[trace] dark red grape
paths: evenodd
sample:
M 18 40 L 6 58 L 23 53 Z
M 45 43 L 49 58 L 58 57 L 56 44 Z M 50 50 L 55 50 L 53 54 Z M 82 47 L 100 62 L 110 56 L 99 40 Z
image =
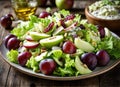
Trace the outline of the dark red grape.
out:
M 82 29 L 85 29 L 85 26 L 82 24 L 81 23 L 79 27 Z
M 97 25 L 100 35 L 101 38 L 104 38 L 105 36 L 105 32 L 104 27 L 103 27 L 99 25 Z
M 3 16 L 2 18 L 1 16 L 0 22 L 2 26 L 6 29 L 11 29 L 12 21 L 10 17 L 8 16 Z
M 44 18 L 49 16 L 51 14 L 45 11 L 44 11 L 40 13 L 39 18 Z
M 15 37 L 13 37 L 9 39 L 7 43 L 7 47 L 10 51 L 12 48 L 14 50 L 19 48 L 20 46 L 20 40 Z
M 94 70 L 96 68 L 97 64 L 97 58 L 95 54 L 93 53 L 84 53 L 81 57 L 81 61 L 87 65 L 89 69 Z
M 45 59 L 41 61 L 39 65 L 40 71 L 44 74 L 48 75 L 52 74 L 56 67 L 56 62 L 52 59 Z
M 26 64 L 28 59 L 31 59 L 29 58 L 33 55 L 29 52 L 23 52 L 19 54 L 18 57 L 18 62 L 21 66 L 25 66 L 25 64 Z
M 59 20 L 62 27 L 63 26 L 65 29 L 66 27 L 64 20 Z
M 73 14 L 71 14 L 67 16 L 66 17 L 64 20 L 65 21 L 69 20 L 73 20 L 75 17 L 75 15 Z
M 76 48 L 74 44 L 70 41 L 67 41 L 63 44 L 62 49 L 64 53 L 72 54 L 76 52 Z
M 46 33 L 50 31 L 50 29 L 51 31 L 54 25 L 54 22 L 51 22 L 44 30 L 43 32 Z
M 11 20 L 15 20 L 14 19 L 13 15 L 9 13 L 9 14 L 4 15 L 7 16 L 11 18 Z
M 14 35 L 12 34 L 7 35 L 4 39 L 4 43 L 6 48 L 7 48 L 7 44 L 9 39 L 13 37 L 14 37 L 18 38 Z
M 96 53 L 98 62 L 99 67 L 100 66 L 104 66 L 108 64 L 110 60 L 110 57 L 108 53 L 104 50 L 101 50 Z

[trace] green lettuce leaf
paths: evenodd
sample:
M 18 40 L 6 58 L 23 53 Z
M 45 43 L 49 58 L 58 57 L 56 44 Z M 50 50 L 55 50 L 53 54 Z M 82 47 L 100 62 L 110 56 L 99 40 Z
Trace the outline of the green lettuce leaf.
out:
M 23 36 L 27 33 L 26 32 L 33 28 L 33 23 L 31 22 L 21 22 L 21 23 L 17 25 L 18 26 L 14 28 L 11 32 L 12 34 L 16 35 L 19 39 L 23 40 Z
M 57 12 L 61 14 L 65 17 L 71 13 L 67 10 L 63 9 L 64 10 L 59 10 L 61 11 Z
M 74 58 L 72 59 L 69 54 L 64 54 L 63 56 L 65 60 L 65 62 L 64 67 L 58 67 L 53 73 L 54 75 L 63 76 L 72 76 L 77 75 L 77 70 L 75 69 L 75 65 Z
M 10 50 L 7 54 L 7 57 L 9 61 L 14 63 L 18 63 L 17 59 L 18 55 L 18 51 L 14 50 Z
M 80 22 L 81 18 L 81 15 L 77 14 L 75 14 L 75 17 L 73 21 L 78 23 L 79 26 L 81 22 L 81 20 Z
M 32 57 L 27 61 L 26 65 L 27 67 L 33 69 L 33 71 L 38 72 L 39 70 L 39 63 L 34 59 L 36 58 Z
M 114 59 L 120 59 L 120 52 L 119 54 L 120 50 L 120 39 L 113 36 L 109 37 L 107 37 L 103 39 L 102 40 L 98 45 L 97 50 L 96 48 L 97 51 L 103 49 L 107 51 L 113 60 Z
M 54 50 L 52 51 L 53 57 L 57 58 L 61 58 L 63 53 L 62 50 Z
M 23 40 L 24 38 L 24 36 L 29 30 L 34 29 L 35 25 L 35 23 L 42 22 L 40 23 L 44 24 L 44 27 L 47 27 L 49 25 L 50 21 L 49 19 L 45 18 L 46 19 L 41 19 L 33 15 L 30 16 L 30 21 L 23 22 L 19 22 L 21 23 L 16 26 L 18 27 L 16 27 L 10 32 L 15 35 L 20 39 Z
M 115 37 L 112 37 L 113 45 L 113 49 L 112 50 L 108 50 L 109 54 L 111 55 L 112 59 L 120 59 L 120 39 Z

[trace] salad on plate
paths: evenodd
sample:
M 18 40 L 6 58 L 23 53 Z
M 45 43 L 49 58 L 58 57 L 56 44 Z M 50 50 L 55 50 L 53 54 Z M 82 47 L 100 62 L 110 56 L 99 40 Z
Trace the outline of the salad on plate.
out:
M 79 14 L 71 14 L 69 11 L 65 10 L 60 10 L 62 11 L 54 12 L 52 15 L 48 12 L 41 12 L 40 16 L 39 17 L 32 15 L 30 16 L 30 20 L 28 21 L 23 21 L 18 24 L 4 39 L 4 44 L 7 49 L 8 49 L 7 55 L 7 59 L 11 62 L 15 63 L 23 67 L 25 67 L 32 70 L 37 73 L 42 73 L 46 75 L 61 76 L 61 77 L 72 76 L 76 76 L 84 74 L 92 73 L 96 68 L 97 67 L 102 67 L 107 66 L 107 65 L 110 61 L 111 60 L 116 60 L 120 58 L 120 40 L 118 37 L 114 36 L 112 32 L 108 31 L 110 30 L 108 29 L 98 25 L 88 24 L 87 20 L 83 20 Z

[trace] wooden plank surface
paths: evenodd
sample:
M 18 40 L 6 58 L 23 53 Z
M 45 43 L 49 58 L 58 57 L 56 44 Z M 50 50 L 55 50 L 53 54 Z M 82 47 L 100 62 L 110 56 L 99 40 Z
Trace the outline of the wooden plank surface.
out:
M 9 72 L 7 84 L 6 86 L 9 87 L 19 87 L 17 86 L 22 87 L 49 87 L 47 86 L 52 87 L 99 87 L 99 81 L 98 77 L 89 78 L 89 79 L 74 81 L 57 81 L 49 80 L 41 79 L 34 77 L 29 76 L 19 72 L 19 71 L 14 70 L 16 69 L 11 68 L 10 72 Z
M 106 73 L 99 76 L 100 78 L 100 87 L 120 87 L 120 63 L 118 66 Z
M 10 66 L 4 61 L 3 62 L 1 55 L 0 57 L 0 87 L 5 87 L 7 80 L 8 74 L 10 70 Z
M 9 66 L 4 60 L 3 62 L 1 55 L 0 58 L 0 87 L 120 87 L 120 64 L 116 67 L 108 72 L 99 76 L 98 76 L 91 78 L 82 80 L 72 81 L 54 81 L 42 79 L 30 76 L 22 73 Z M 0 1 L 0 17 L 8 13 L 12 13 L 15 17 L 15 14 L 13 14 L 13 11 L 10 5 L 10 2 L 6 1 Z M 77 9 L 74 11 L 80 13 L 84 15 L 84 11 L 79 11 L 82 9 Z M 44 8 L 39 8 L 36 13 L 38 15 L 40 11 L 44 10 Z M 7 35 L 9 31 L 6 31 L 5 35 Z M 56 10 L 54 7 L 52 11 L 55 11 Z M 72 12 L 75 8 L 72 10 L 71 10 Z M 118 34 L 119 35 L 120 35 L 119 31 Z

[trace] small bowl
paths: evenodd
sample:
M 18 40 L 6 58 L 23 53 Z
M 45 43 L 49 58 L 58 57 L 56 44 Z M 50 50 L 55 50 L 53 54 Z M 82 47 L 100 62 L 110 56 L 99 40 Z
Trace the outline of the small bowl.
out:
M 109 30 L 114 31 L 120 31 L 120 19 L 112 19 L 114 20 L 109 19 L 111 20 L 98 18 L 94 16 L 90 13 L 89 14 L 89 10 L 87 6 L 85 9 L 85 15 L 89 23 L 95 24 L 96 25 L 100 25 L 104 27 L 107 27 Z

